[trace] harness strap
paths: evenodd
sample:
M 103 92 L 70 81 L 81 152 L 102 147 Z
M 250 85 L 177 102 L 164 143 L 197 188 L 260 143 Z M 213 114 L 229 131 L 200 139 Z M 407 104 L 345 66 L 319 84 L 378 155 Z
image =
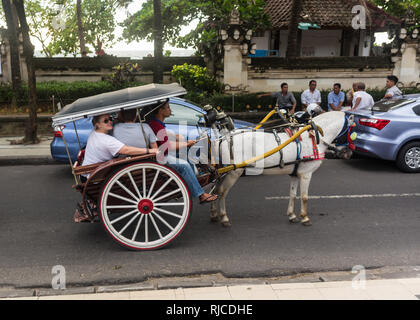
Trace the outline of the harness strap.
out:
M 283 153 L 282 149 L 280 149 L 279 152 L 280 157 L 279 166 L 280 168 L 284 168 Z M 277 145 L 281 145 L 281 139 L 278 135 L 277 131 L 274 129 L 273 128 L 273 133 L 277 143 L 279 144 Z

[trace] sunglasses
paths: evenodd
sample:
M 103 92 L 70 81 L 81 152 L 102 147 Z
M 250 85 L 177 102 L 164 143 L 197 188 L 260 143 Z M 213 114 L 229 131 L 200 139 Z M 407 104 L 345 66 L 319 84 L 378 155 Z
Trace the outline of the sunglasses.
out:
M 102 122 L 106 124 L 109 122 L 112 122 L 113 120 L 109 118 L 106 119 Z

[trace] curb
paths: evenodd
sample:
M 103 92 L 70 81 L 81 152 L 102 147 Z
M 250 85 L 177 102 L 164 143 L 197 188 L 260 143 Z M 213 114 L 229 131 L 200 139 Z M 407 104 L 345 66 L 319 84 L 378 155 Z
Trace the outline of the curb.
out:
M 27 165 L 62 165 L 66 163 L 62 163 L 55 160 L 50 156 L 33 156 L 21 157 L 7 156 L 3 156 L 5 157 L 0 157 L 0 166 L 6 166 Z

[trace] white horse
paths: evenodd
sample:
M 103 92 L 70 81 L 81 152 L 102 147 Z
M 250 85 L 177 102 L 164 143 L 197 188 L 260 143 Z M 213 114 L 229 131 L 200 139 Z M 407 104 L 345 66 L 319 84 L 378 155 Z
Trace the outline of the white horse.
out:
M 298 185 L 300 182 L 301 209 L 300 214 L 302 224 L 309 227 L 311 223 L 307 213 L 308 190 L 312 175 L 321 165 L 322 160 L 316 160 L 300 162 L 295 170 L 295 164 L 286 164 L 300 159 L 316 158 L 317 151 L 322 159 L 327 148 L 340 133 L 347 129 L 347 123 L 344 112 L 334 111 L 321 114 L 312 119 L 314 123 L 322 129 L 323 135 L 319 144 L 314 143 L 310 132 L 306 131 L 301 135 L 302 141 L 298 143 L 294 142 L 282 149 L 282 155 L 278 152 L 266 158 L 255 163 L 254 170 L 259 170 L 263 174 L 287 174 L 291 175 L 290 191 L 290 198 L 287 211 L 289 222 L 296 223 L 300 221 L 294 212 L 294 205 L 297 194 Z M 277 140 L 276 134 L 269 132 L 246 130 L 228 132 L 226 129 L 222 143 L 212 143 L 213 154 L 219 155 L 224 164 L 228 163 L 237 164 L 273 149 L 290 138 L 287 133 L 277 133 Z M 244 171 L 243 167 L 230 172 L 216 184 L 214 193 L 218 194 L 218 200 L 211 203 L 211 221 L 218 221 L 220 216 L 221 222 L 225 227 L 231 225 L 227 214 L 225 200 L 230 190 Z M 281 157 L 286 165 L 282 168 L 280 167 Z

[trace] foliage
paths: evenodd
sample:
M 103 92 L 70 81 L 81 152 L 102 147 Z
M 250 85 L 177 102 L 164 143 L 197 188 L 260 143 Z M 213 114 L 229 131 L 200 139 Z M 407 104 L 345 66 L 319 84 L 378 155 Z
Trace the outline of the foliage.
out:
M 213 77 L 208 74 L 207 68 L 196 65 L 192 65 L 186 63 L 182 65 L 174 65 L 171 73 L 177 80 L 187 91 L 191 91 L 203 96 L 206 96 L 221 92 L 222 84 Z
M 140 67 L 137 63 L 133 63 L 129 61 L 125 61 L 127 62 L 122 62 L 118 65 L 114 67 L 113 66 L 113 71 L 108 80 L 115 86 L 120 87 L 122 87 L 126 85 L 135 81 L 135 76 L 137 71 L 138 73 L 140 69 Z
M 399 18 L 405 18 L 407 14 L 407 10 L 410 9 L 413 11 L 415 19 L 418 25 L 420 22 L 420 8 L 418 0 L 402 0 L 404 1 L 398 0 L 373 0 L 373 3 L 380 7 L 385 11 Z
M 49 57 L 60 54 L 76 56 L 79 52 L 79 44 L 76 13 L 76 0 L 26 0 L 25 5 L 30 31 L 30 35 L 36 38 L 41 44 L 43 53 Z M 109 47 L 113 45 L 115 41 L 114 31 L 116 26 L 115 16 L 117 7 L 125 5 L 126 0 L 82 0 L 82 20 L 87 48 L 89 52 L 97 53 L 104 47 Z M 3 11 L 0 18 L 1 24 L 5 25 Z
M 265 0 L 233 0 L 229 1 L 223 0 L 204 1 L 196 0 L 162 0 L 162 9 L 163 41 L 168 43 L 173 46 L 185 48 L 192 46 L 196 48 L 200 54 L 210 55 L 210 53 L 214 53 L 217 48 L 217 36 L 220 29 L 227 27 L 232 9 L 237 8 L 244 28 L 255 30 L 269 25 L 269 18 L 264 12 Z M 153 36 L 153 0 L 147 0 L 142 6 L 140 10 L 128 18 L 120 25 L 124 27 L 123 34 L 123 38 L 129 41 L 146 39 L 151 41 Z M 181 36 L 182 27 L 192 25 L 190 23 L 197 22 L 197 27 L 185 35 Z

